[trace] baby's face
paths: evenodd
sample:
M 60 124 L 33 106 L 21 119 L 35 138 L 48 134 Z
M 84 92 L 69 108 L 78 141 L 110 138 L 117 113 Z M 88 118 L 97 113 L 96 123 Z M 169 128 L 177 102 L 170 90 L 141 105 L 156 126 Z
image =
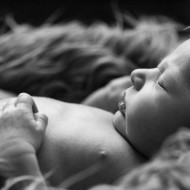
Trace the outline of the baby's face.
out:
M 132 72 L 131 77 L 133 85 L 125 91 L 124 97 L 120 104 L 120 110 L 115 115 L 115 119 L 114 121 L 116 129 L 125 137 L 140 151 L 147 156 L 151 156 L 156 151 L 167 136 L 173 133 L 181 126 L 186 126 L 190 125 L 190 40 L 188 40 L 175 50 L 161 62 L 157 68 L 151 69 L 138 69 Z

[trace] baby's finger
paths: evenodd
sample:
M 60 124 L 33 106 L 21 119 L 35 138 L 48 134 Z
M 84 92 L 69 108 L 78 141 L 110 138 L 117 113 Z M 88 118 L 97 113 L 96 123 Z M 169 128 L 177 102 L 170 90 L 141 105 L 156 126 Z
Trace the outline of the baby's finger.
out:
M 17 98 L 16 102 L 16 106 L 20 107 L 21 108 L 29 109 L 32 113 L 37 113 L 38 111 L 38 109 L 33 99 L 29 94 L 25 93 L 21 93 Z
M 38 129 L 43 130 L 41 131 L 45 131 L 48 123 L 48 117 L 44 114 L 39 113 L 35 113 L 34 115 L 35 117 L 35 121 L 36 119 Z

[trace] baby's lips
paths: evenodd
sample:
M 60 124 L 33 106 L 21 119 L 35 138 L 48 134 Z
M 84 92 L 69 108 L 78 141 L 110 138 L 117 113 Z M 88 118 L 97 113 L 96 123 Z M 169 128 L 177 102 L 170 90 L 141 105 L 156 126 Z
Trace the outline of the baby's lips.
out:
M 122 101 L 121 102 L 120 101 L 118 105 L 119 109 L 120 113 L 121 112 L 124 117 L 125 117 L 125 113 L 126 107 L 125 103 Z

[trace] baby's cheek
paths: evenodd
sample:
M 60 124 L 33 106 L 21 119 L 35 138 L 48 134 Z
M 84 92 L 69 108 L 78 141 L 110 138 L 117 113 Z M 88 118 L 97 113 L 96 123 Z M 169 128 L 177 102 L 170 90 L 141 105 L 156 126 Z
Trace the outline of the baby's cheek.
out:
M 147 149 L 148 146 L 151 142 L 147 139 L 149 139 L 148 137 L 151 132 L 147 128 L 148 122 L 145 120 L 149 119 L 138 113 L 143 111 L 139 109 L 138 111 L 132 112 L 128 114 L 127 119 L 127 135 L 128 139 L 133 146 L 140 152 L 144 152 L 144 149 Z
M 127 129 L 126 120 L 124 116 L 122 115 L 120 111 L 118 111 L 115 115 L 114 121 L 114 125 L 119 134 L 121 135 L 125 138 L 127 138 Z

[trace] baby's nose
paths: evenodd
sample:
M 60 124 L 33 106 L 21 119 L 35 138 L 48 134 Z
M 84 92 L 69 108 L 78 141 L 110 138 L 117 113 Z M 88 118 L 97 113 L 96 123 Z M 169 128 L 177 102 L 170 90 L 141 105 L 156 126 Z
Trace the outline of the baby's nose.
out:
M 143 86 L 145 82 L 145 74 L 146 70 L 145 72 L 146 69 L 138 69 L 134 70 L 131 74 L 131 81 L 136 90 L 139 91 Z

